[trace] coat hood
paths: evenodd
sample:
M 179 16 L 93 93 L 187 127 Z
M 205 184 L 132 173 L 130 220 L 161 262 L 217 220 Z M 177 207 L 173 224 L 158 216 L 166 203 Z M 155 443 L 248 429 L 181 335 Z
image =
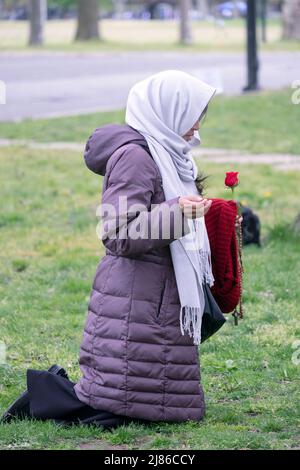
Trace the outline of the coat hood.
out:
M 84 155 L 85 162 L 88 168 L 97 174 L 104 176 L 106 171 L 106 166 L 109 159 L 114 152 L 120 147 L 129 143 L 134 143 L 142 146 L 148 149 L 148 145 L 144 137 L 137 131 L 127 124 L 108 124 L 94 130 L 94 131 L 89 138 L 86 144 Z

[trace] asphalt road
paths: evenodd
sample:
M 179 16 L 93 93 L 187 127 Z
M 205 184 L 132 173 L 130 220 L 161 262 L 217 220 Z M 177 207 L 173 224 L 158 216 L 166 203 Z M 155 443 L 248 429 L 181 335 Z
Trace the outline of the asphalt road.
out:
M 220 92 L 231 95 L 239 94 L 246 83 L 246 56 L 241 53 L 191 53 L 169 52 L 118 52 L 96 53 L 62 53 L 58 52 L 0 53 L 0 80 L 6 84 L 6 104 L 0 104 L 0 121 L 17 121 L 27 118 L 38 118 L 81 114 L 105 110 L 118 109 L 125 106 L 129 89 L 138 80 L 164 69 L 179 69 L 196 74 L 199 78 L 216 86 Z M 291 85 L 294 80 L 300 80 L 300 52 L 283 52 L 277 53 L 265 52 L 260 54 L 260 87 L 267 89 L 277 89 Z

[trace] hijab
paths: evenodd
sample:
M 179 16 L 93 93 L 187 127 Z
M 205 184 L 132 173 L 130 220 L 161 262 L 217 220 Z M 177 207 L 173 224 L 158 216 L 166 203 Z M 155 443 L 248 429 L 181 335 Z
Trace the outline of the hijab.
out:
M 187 73 L 177 70 L 167 70 L 155 74 L 135 84 L 129 91 L 126 108 L 125 122 L 144 136 L 148 144 L 152 156 L 159 169 L 162 179 L 163 188 L 166 200 L 179 196 L 186 196 L 198 193 L 195 182 L 198 172 L 197 166 L 191 154 L 192 147 L 200 144 L 201 140 L 196 130 L 190 140 L 186 141 L 183 137 L 194 125 L 200 117 L 217 90 L 206 83 Z M 201 327 L 205 301 L 203 286 L 204 281 L 211 286 L 214 280 L 211 267 L 211 259 L 209 241 L 206 229 L 204 216 L 193 219 L 187 219 L 190 232 L 182 237 L 170 243 L 170 248 L 180 302 L 180 326 L 182 334 L 188 333 L 193 339 L 194 344 L 199 345 L 201 341 Z

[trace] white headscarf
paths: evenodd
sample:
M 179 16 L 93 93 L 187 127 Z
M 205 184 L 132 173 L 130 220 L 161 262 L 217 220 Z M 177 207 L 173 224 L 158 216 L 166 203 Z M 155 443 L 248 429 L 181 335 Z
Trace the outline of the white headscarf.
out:
M 197 176 L 198 170 L 194 160 L 190 152 L 192 147 L 201 143 L 197 130 L 189 143 L 182 137 L 192 128 L 215 93 L 216 89 L 187 73 L 176 70 L 167 70 L 153 75 L 135 84 L 131 89 L 128 96 L 125 119 L 126 123 L 142 134 L 147 141 L 151 154 L 159 169 L 162 177 L 163 187 L 166 200 L 179 196 L 185 196 L 198 193 L 194 180 Z M 210 249 L 204 218 L 203 216 L 196 219 L 188 219 L 190 233 L 171 243 L 170 247 L 172 259 L 181 306 L 180 313 L 180 323 L 182 335 L 186 331 L 192 336 L 195 344 L 201 344 L 201 325 L 205 301 L 202 283 L 207 282 L 211 286 L 214 280 L 211 268 Z

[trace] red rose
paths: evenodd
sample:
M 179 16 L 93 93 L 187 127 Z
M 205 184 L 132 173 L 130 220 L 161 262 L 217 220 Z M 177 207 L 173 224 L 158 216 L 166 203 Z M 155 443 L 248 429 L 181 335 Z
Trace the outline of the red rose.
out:
M 239 183 L 238 176 L 239 172 L 226 172 L 225 185 L 230 188 L 232 188 L 236 187 Z

